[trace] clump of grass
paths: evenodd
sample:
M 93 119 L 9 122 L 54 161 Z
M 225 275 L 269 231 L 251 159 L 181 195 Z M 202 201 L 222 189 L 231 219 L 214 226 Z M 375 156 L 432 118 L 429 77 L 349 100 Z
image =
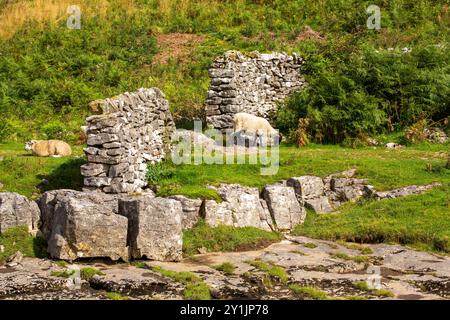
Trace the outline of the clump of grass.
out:
M 198 282 L 200 283 L 191 283 L 187 284 L 183 292 L 184 299 L 189 300 L 210 300 L 211 298 L 210 287 L 209 289 L 208 285 L 202 282 Z
M 75 270 L 71 270 L 65 269 L 67 270 L 59 271 L 53 271 L 51 272 L 51 276 L 62 278 L 68 278 L 75 274 Z
M 368 300 L 368 298 L 367 297 L 359 296 L 351 295 L 353 296 L 346 296 L 342 298 L 345 300 Z
M 126 296 L 119 294 L 121 293 L 113 292 L 108 292 L 104 294 L 105 298 L 112 300 L 127 300 L 130 299 Z
M 221 264 L 213 267 L 215 268 L 215 269 L 224 273 L 227 275 L 229 275 L 233 274 L 236 267 L 235 265 L 229 262 L 225 262 Z
M 303 256 L 305 256 L 309 255 L 299 250 L 293 250 L 289 252 Z
M 7 260 L 10 256 L 19 251 L 26 257 L 46 257 L 46 243 L 44 239 L 38 238 L 33 237 L 29 232 L 27 226 L 19 226 L 8 229 L 0 235 L 0 243 L 4 248 L 3 252 L 0 252 L 0 263 Z
M 159 273 L 163 276 L 170 278 L 177 282 L 183 283 L 184 284 L 201 282 L 201 278 L 194 274 L 195 273 L 187 272 L 178 272 L 161 268 L 162 267 L 153 267 L 152 270 Z
M 317 300 L 325 300 L 329 299 L 329 296 L 324 292 L 318 289 L 313 287 L 301 286 L 295 284 L 291 284 L 290 286 L 289 284 L 289 289 L 295 293 L 301 295 L 306 296 L 312 299 Z
M 65 261 L 63 260 L 60 260 L 53 262 L 58 266 L 62 268 L 66 268 L 68 265 L 69 264 Z
M 101 275 L 99 276 L 105 275 L 104 273 L 97 269 L 92 267 L 85 267 L 80 270 L 80 274 L 81 278 L 85 280 L 89 280 L 90 279 L 96 275 Z
M 363 254 L 372 254 L 373 252 L 373 250 L 371 248 L 358 243 L 351 243 L 340 240 L 336 242 L 348 249 L 354 250 L 358 250 Z
M 278 241 L 282 238 L 281 234 L 262 230 L 257 228 L 249 227 L 239 228 L 221 225 L 213 228 L 207 225 L 204 220 L 200 220 L 192 229 L 185 230 L 183 234 L 183 251 L 190 256 L 198 253 L 198 249 L 204 247 L 210 252 L 218 251 L 227 252 L 233 251 L 252 250 L 268 246 L 270 244 Z
M 332 254 L 331 257 L 340 259 L 348 261 L 353 261 L 359 263 L 365 263 L 369 261 L 369 258 L 366 256 L 351 256 L 344 253 L 338 252 L 339 253 Z
M 365 291 L 373 295 L 381 297 L 392 297 L 396 296 L 390 291 L 385 289 L 371 289 L 366 281 L 358 281 L 353 284 L 355 288 L 359 289 L 360 290 Z
M 259 260 L 255 260 L 251 261 L 247 261 L 245 262 L 256 268 L 266 273 L 272 278 L 278 279 L 281 283 L 285 284 L 288 280 L 288 276 L 286 272 L 282 267 L 267 263 L 263 261 Z
M 147 269 L 148 267 L 146 263 L 141 261 L 135 261 L 131 262 L 131 265 L 138 268 Z
M 303 245 L 304 247 L 312 249 L 317 248 L 317 245 L 313 243 L 304 243 Z

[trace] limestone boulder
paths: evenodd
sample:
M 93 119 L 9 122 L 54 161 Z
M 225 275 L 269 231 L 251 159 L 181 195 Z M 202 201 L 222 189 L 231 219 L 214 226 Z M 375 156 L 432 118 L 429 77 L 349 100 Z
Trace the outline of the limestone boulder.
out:
M 270 212 L 275 223 L 277 229 L 283 231 L 291 230 L 298 224 L 303 223 L 306 217 L 306 210 L 298 201 L 294 190 L 292 187 L 280 185 L 269 185 L 264 188 L 263 193 L 263 197 L 267 203 Z
M 287 182 L 287 186 L 293 187 L 298 199 L 303 201 L 307 199 L 311 199 L 318 198 L 322 196 L 324 192 L 324 184 L 322 178 L 314 176 L 302 176 L 290 178 Z
M 0 234 L 6 231 L 7 229 L 18 226 L 27 226 L 29 231 L 33 233 L 37 232 L 40 225 L 40 211 L 38 205 L 33 201 L 19 194 L 10 192 L 0 193 Z
M 67 196 L 56 195 L 54 209 L 51 219 L 51 233 L 48 240 L 48 251 L 52 258 L 67 260 L 71 261 L 80 258 L 106 257 L 115 260 L 122 259 L 128 261 L 127 233 L 128 225 L 127 218 L 115 213 L 111 205 L 109 196 L 98 193 L 77 193 L 74 195 L 69 193 Z M 117 200 L 113 199 L 113 206 L 116 207 Z
M 130 247 L 131 257 L 136 258 L 144 258 L 162 261 L 179 261 L 182 257 L 182 220 L 183 212 L 181 203 L 178 200 L 143 195 L 143 196 L 130 197 L 119 200 L 119 214 L 128 218 L 128 243 Z
M 86 199 L 91 202 L 108 207 L 113 213 L 118 214 L 118 196 L 110 195 L 97 192 L 84 192 L 68 189 L 60 189 L 45 192 L 37 202 L 41 212 L 41 231 L 42 235 L 46 240 L 50 237 L 52 230 L 56 206 L 63 198 L 68 197 L 79 199 Z
M 273 223 L 268 209 L 264 202 L 259 196 L 259 192 L 258 188 L 244 187 L 238 184 L 223 184 L 216 188 L 223 201 L 222 203 L 209 202 L 205 209 L 205 218 L 207 222 L 212 225 L 224 224 L 236 227 L 254 227 L 266 230 L 270 230 Z
M 182 218 L 182 225 L 183 229 L 188 229 L 193 227 L 198 221 L 200 217 L 201 213 L 201 208 L 203 203 L 203 199 L 191 199 L 181 195 L 176 195 L 174 196 L 170 196 L 169 198 L 180 202 L 181 204 L 183 213 Z

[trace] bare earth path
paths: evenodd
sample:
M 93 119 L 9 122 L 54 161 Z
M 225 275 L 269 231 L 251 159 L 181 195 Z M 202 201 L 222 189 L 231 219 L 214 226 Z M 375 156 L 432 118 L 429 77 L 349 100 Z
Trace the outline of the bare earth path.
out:
M 50 276 L 51 272 L 65 270 L 54 262 L 47 260 L 26 258 L 15 268 L 0 267 L 0 299 L 103 299 L 106 291 L 116 292 L 133 299 L 182 299 L 184 286 L 151 270 L 151 267 L 158 266 L 168 270 L 193 272 L 200 277 L 210 288 L 213 299 L 308 299 L 309 295 L 295 294 L 287 287 L 292 284 L 320 289 L 333 299 L 346 298 L 358 296 L 370 299 L 445 299 L 450 297 L 450 257 L 411 250 L 403 246 L 382 244 L 366 245 L 365 254 L 361 252 L 361 247 L 354 248 L 344 244 L 301 237 L 289 237 L 262 250 L 242 252 L 201 254 L 178 263 L 148 261 L 136 267 L 125 263 L 117 264 L 95 261 L 79 263 L 79 267 L 96 267 L 105 274 L 83 282 L 81 289 L 72 289 L 67 286 L 72 280 Z M 271 265 L 281 266 L 287 273 L 288 281 L 284 284 L 275 277 L 269 282 L 265 273 L 247 263 L 259 259 Z M 381 296 L 374 291 L 358 288 L 354 283 L 367 281 L 371 277 L 376 280 L 378 269 L 381 288 L 392 293 L 393 297 Z M 212 267 L 228 261 L 236 266 L 234 274 L 228 276 Z

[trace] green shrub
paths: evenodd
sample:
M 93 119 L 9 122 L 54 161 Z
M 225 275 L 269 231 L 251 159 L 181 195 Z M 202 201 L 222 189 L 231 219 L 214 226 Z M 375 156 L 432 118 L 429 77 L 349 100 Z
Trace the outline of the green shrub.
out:
M 335 143 L 345 141 L 345 145 L 358 146 L 360 136 L 400 130 L 424 117 L 439 120 L 449 115 L 448 109 L 450 89 L 448 71 L 448 53 L 446 49 L 435 46 L 416 46 L 411 53 L 403 53 L 398 50 L 391 51 L 364 44 L 355 49 L 353 39 L 336 48 L 331 42 L 309 56 L 308 68 L 305 70 L 308 87 L 304 90 L 293 95 L 279 111 L 277 117 L 277 124 L 280 129 L 287 133 L 297 129 L 298 119 L 308 119 L 308 133 L 313 141 Z
M 171 166 L 165 162 L 161 162 L 153 165 L 148 165 L 147 178 L 149 184 L 154 185 L 163 179 L 167 179 L 172 177 L 175 173 L 175 169 Z

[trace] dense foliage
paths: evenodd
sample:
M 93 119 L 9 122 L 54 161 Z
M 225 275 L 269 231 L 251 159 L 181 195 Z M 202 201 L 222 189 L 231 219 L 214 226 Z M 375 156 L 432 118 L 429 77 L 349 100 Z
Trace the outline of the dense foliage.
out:
M 166 93 L 173 111 L 181 117 L 200 116 L 208 85 L 208 68 L 214 57 L 229 49 L 269 51 L 274 50 L 297 51 L 308 60 L 304 71 L 310 85 L 308 90 L 293 97 L 280 112 L 278 124 L 285 131 L 295 131 L 299 117 L 310 117 L 308 132 L 314 140 L 339 141 L 345 136 L 399 129 L 421 117 L 441 118 L 449 114 L 448 40 L 449 32 L 448 2 L 444 0 L 332 0 L 306 1 L 262 0 L 211 1 L 201 0 L 80 0 L 82 23 L 80 30 L 69 30 L 66 25 L 68 1 L 18 0 L 11 1 L 1 0 L 0 5 L 0 114 L 0 140 L 22 140 L 30 138 L 60 138 L 75 142 L 79 139 L 79 126 L 84 123 L 88 101 L 112 96 L 141 87 L 157 86 Z M 180 37 L 175 34 L 175 42 L 166 47 L 158 43 L 159 36 L 175 33 L 197 35 L 203 40 L 180 45 L 176 42 Z M 366 9 L 371 3 L 381 7 L 381 30 L 368 30 Z M 154 57 L 158 51 L 170 57 L 164 64 Z M 403 47 L 412 48 L 412 53 L 401 54 Z M 175 53 L 186 49 L 187 54 L 179 56 Z

